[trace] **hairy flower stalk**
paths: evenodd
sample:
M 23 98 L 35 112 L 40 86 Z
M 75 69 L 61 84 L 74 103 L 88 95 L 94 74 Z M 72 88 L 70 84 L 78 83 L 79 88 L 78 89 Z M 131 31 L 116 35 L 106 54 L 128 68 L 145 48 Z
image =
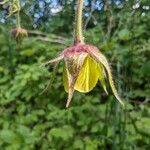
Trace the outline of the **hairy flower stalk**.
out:
M 89 44 L 85 44 L 84 41 L 82 33 L 82 16 L 83 0 L 78 0 L 77 3 L 76 17 L 75 38 L 74 45 L 70 47 L 64 49 L 63 51 L 58 57 L 51 60 L 46 63 L 57 64 L 61 61 L 63 60 L 65 63 L 63 71 L 63 80 L 65 91 L 68 92 L 68 97 L 66 105 L 66 107 L 68 107 L 71 101 L 75 90 L 84 93 L 90 92 L 96 85 L 98 81 L 100 81 L 103 88 L 106 93 L 107 94 L 108 94 L 105 83 L 106 78 L 108 78 L 109 83 L 113 93 L 117 100 L 123 105 L 123 103 L 120 98 L 115 87 L 112 76 L 110 67 L 108 62 L 105 56 L 100 52 L 98 48 L 94 46 Z
M 16 28 L 12 29 L 11 32 L 12 37 L 15 38 L 16 42 L 18 47 L 20 47 L 21 44 L 24 38 L 27 37 L 28 33 L 27 35 L 27 30 L 22 28 L 21 27 L 20 11 L 21 10 L 20 3 L 20 1 L 18 0 L 12 0 L 12 3 L 10 9 L 10 13 L 8 17 L 9 17 L 13 15 L 17 16 L 16 17 Z
M 75 41 L 73 42 L 78 43 L 78 42 L 81 43 L 85 43 L 83 42 L 84 38 L 83 40 L 82 26 L 82 16 L 83 4 L 83 0 L 78 0 L 77 3 L 76 14 L 75 23 L 76 21 L 75 26 Z

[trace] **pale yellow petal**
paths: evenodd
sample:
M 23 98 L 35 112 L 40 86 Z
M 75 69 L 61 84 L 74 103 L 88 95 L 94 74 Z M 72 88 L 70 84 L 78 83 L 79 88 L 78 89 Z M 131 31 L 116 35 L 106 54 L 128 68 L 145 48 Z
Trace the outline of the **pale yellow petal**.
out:
M 79 73 L 75 84 L 75 88 L 74 86 L 75 90 L 76 90 L 80 92 L 86 93 L 90 91 L 95 87 L 98 80 L 98 65 L 95 60 L 93 60 L 88 54 L 87 56 Z

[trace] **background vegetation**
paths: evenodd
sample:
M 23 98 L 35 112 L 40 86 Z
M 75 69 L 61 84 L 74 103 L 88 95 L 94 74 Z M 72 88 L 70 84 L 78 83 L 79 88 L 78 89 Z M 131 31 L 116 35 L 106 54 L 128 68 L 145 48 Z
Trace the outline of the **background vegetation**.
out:
M 21 1 L 22 8 L 21 12 L 22 26 L 28 30 L 29 35 L 18 50 L 15 41 L 10 34 L 10 30 L 15 27 L 15 18 L 6 18 L 8 14 L 8 5 L 0 5 L 0 150 L 90 150 L 150 150 L 150 144 L 150 58 L 150 6 L 149 0 L 86 0 L 84 14 L 84 33 L 86 42 L 96 45 L 107 57 L 111 63 L 113 73 L 118 90 L 126 105 L 124 110 L 112 95 L 106 96 L 102 89 L 99 85 L 91 92 L 87 94 L 75 93 L 73 100 L 69 109 L 65 109 L 66 99 L 67 95 L 64 90 L 62 82 L 62 69 L 63 63 L 59 65 L 56 77 L 52 86 L 45 93 L 40 94 L 50 80 L 51 76 L 52 66 L 40 67 L 42 63 L 54 57 L 58 54 L 66 47 L 72 44 L 73 40 L 73 35 L 75 0 L 25 0 Z

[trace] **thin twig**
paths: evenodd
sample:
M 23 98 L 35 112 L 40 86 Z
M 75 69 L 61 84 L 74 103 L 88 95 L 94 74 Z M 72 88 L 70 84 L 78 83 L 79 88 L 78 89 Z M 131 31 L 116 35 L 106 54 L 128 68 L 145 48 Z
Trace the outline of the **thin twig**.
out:
M 46 37 L 48 37 L 48 34 L 44 33 L 45 32 L 38 31 L 34 30 L 36 31 L 30 30 L 28 30 L 28 33 L 31 34 L 38 35 Z M 61 36 L 58 36 L 53 34 L 49 34 L 51 37 L 65 41 L 67 39 Z
M 0 1 L 0 5 L 4 5 L 5 3 L 9 2 L 9 0 L 5 0 L 1 2 Z
M 36 37 L 33 39 L 38 40 L 39 40 L 47 42 L 56 43 L 61 44 L 67 46 L 69 45 L 65 42 L 61 40 L 52 39 L 45 37 Z
M 104 2 L 104 11 L 106 11 L 107 23 L 107 38 L 109 39 L 113 28 L 115 25 L 114 16 L 113 18 L 113 13 L 111 5 L 110 0 L 103 0 Z
M 49 89 L 50 89 L 55 78 L 58 64 L 60 63 L 58 62 L 54 64 L 54 66 L 51 78 L 47 85 L 46 86 L 44 90 L 43 88 L 43 91 L 39 94 L 41 95 L 47 91 Z
M 92 0 L 91 3 L 91 5 L 89 15 L 85 22 L 84 29 L 86 29 L 89 22 L 93 15 L 92 16 L 94 9 L 95 0 Z

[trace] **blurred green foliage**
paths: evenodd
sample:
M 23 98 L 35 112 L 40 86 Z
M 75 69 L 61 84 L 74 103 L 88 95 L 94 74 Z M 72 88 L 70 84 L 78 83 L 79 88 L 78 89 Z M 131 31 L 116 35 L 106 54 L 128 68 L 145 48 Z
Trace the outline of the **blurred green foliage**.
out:
M 23 27 L 29 30 L 29 37 L 25 39 L 20 49 L 16 49 L 16 44 L 14 40 L 10 35 L 10 31 L 15 25 L 14 18 L 4 19 L 7 15 L 7 7 L 0 6 L 0 20 L 2 21 L 0 25 L 0 150 L 72 150 L 77 149 L 84 150 L 150 150 L 150 144 L 150 59 L 150 11 L 144 7 L 149 5 L 148 0 L 143 0 L 139 2 L 139 7 L 135 8 L 138 2 L 133 0 L 129 1 L 120 1 L 119 5 L 112 1 L 111 7 L 115 23 L 111 31 L 111 35 L 107 37 L 107 28 L 109 24 L 104 8 L 103 2 L 99 0 L 96 1 L 96 5 L 91 17 L 84 32 L 86 42 L 98 46 L 111 63 L 114 76 L 120 95 L 122 96 L 126 105 L 124 109 L 118 104 L 113 96 L 106 96 L 99 85 L 91 92 L 87 94 L 83 94 L 76 92 L 69 109 L 65 109 L 66 98 L 67 96 L 63 88 L 62 80 L 63 62 L 59 65 L 56 77 L 52 86 L 44 93 L 40 94 L 46 86 L 51 78 L 53 66 L 42 67 L 41 64 L 56 56 L 66 47 L 70 45 L 73 40 L 74 2 L 70 1 L 58 1 L 57 6 L 61 7 L 60 11 L 54 14 L 50 11 L 53 1 L 28 1 L 23 1 L 21 15 Z M 89 13 L 91 6 L 90 0 L 85 7 L 85 13 Z M 89 16 L 85 15 L 84 20 L 86 21 Z M 40 3 L 44 3 L 41 9 Z M 37 12 L 40 16 L 36 17 Z

